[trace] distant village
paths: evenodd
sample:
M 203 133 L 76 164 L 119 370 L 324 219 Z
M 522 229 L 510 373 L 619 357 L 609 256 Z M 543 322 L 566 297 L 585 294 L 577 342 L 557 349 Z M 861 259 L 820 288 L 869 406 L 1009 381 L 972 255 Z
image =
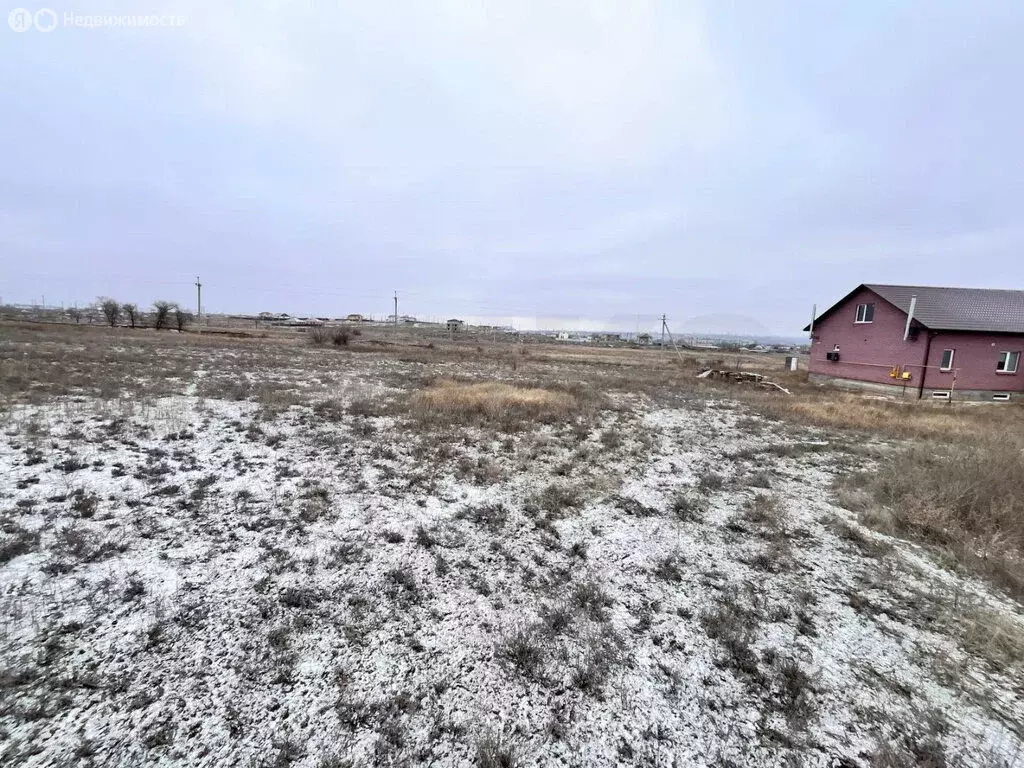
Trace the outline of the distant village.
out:
M 473 324 L 457 317 L 444 320 L 425 320 L 409 315 L 390 315 L 375 316 L 356 313 L 336 317 L 297 316 L 281 312 L 261 312 L 257 314 L 203 314 L 203 323 L 206 328 L 220 320 L 240 324 L 253 324 L 257 327 L 288 327 L 300 329 L 337 325 L 361 325 L 381 327 L 400 326 L 404 328 L 458 334 L 488 335 L 493 338 L 504 336 L 523 336 L 555 342 L 599 346 L 636 345 L 655 348 L 676 346 L 682 349 L 763 353 L 797 353 L 807 351 L 808 345 L 786 340 L 720 335 L 697 336 L 685 334 L 663 339 L 661 335 L 644 332 L 573 331 L 561 330 L 522 331 L 507 325 Z M 80 307 L 55 307 L 36 304 L 0 304 L 0 315 L 28 320 L 82 324 L 102 324 L 106 321 L 99 305 Z M 189 314 L 189 324 L 196 318 Z
M 543 331 L 519 331 L 511 326 L 480 325 L 472 324 L 458 318 L 451 318 L 443 322 L 422 320 L 410 315 L 398 315 L 397 322 L 394 314 L 378 318 L 355 313 L 340 317 L 294 317 L 284 313 L 261 312 L 256 319 L 262 323 L 278 326 L 316 327 L 325 325 L 362 323 L 388 326 L 397 324 L 409 328 L 442 329 L 450 333 L 472 332 L 487 334 L 519 334 L 534 337 L 545 337 L 553 341 L 580 344 L 613 346 L 619 344 L 626 344 L 656 347 L 674 345 L 688 349 L 755 352 L 760 353 L 789 353 L 803 350 L 807 345 L 789 343 L 762 343 L 755 339 L 723 336 L 681 336 L 673 342 L 648 333 L 547 330 Z

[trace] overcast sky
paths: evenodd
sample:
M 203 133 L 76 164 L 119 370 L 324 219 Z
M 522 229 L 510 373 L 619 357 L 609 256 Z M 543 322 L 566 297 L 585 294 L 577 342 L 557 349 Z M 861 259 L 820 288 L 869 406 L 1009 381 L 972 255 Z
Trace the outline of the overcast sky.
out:
M 137 2 L 8 0 L 9 9 L 54 10 L 59 22 L 53 31 L 0 29 L 0 297 L 5 302 L 88 303 L 101 294 L 148 304 L 157 297 L 193 303 L 198 273 L 210 310 L 386 314 L 397 289 L 401 312 L 418 315 L 511 318 L 522 326 L 650 325 L 664 311 L 678 331 L 755 332 L 798 335 L 816 301 L 821 308 L 863 281 L 1024 288 L 1024 6 L 1019 2 L 762 1 L 434 0 L 415 2 L 141 0 Z M 175 14 L 184 24 L 149 28 L 85 28 L 66 25 L 65 14 Z

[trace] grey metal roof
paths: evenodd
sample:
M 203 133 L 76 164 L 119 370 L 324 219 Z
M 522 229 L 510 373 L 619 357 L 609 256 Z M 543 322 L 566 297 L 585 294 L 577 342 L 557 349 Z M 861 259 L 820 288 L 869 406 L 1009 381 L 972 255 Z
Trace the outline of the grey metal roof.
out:
M 914 316 L 923 325 L 932 330 L 976 331 L 1024 334 L 1024 291 L 1011 290 L 865 284 L 867 288 L 905 312 L 909 312 L 912 296 L 918 296 Z

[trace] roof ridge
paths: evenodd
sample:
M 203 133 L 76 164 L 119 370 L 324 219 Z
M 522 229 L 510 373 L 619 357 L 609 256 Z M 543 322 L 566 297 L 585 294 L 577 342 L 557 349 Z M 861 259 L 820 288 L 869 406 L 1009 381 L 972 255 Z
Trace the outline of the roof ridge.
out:
M 998 288 L 989 288 L 950 286 L 921 285 L 907 284 L 865 283 L 863 285 L 868 288 L 893 288 L 916 289 L 945 290 L 968 291 L 980 291 L 1010 293 L 1024 293 L 1024 289 Z

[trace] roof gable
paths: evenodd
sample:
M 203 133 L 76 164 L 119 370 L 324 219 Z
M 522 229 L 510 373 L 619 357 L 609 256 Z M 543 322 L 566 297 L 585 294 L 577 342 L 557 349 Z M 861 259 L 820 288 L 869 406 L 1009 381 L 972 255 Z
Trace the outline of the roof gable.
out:
M 862 284 L 848 294 L 819 316 L 818 320 L 824 319 L 861 289 L 867 289 L 905 313 L 909 313 L 912 297 L 917 296 L 914 318 L 918 323 L 932 330 L 969 331 L 1024 334 L 1024 291 L 1011 290 L 873 284 Z

